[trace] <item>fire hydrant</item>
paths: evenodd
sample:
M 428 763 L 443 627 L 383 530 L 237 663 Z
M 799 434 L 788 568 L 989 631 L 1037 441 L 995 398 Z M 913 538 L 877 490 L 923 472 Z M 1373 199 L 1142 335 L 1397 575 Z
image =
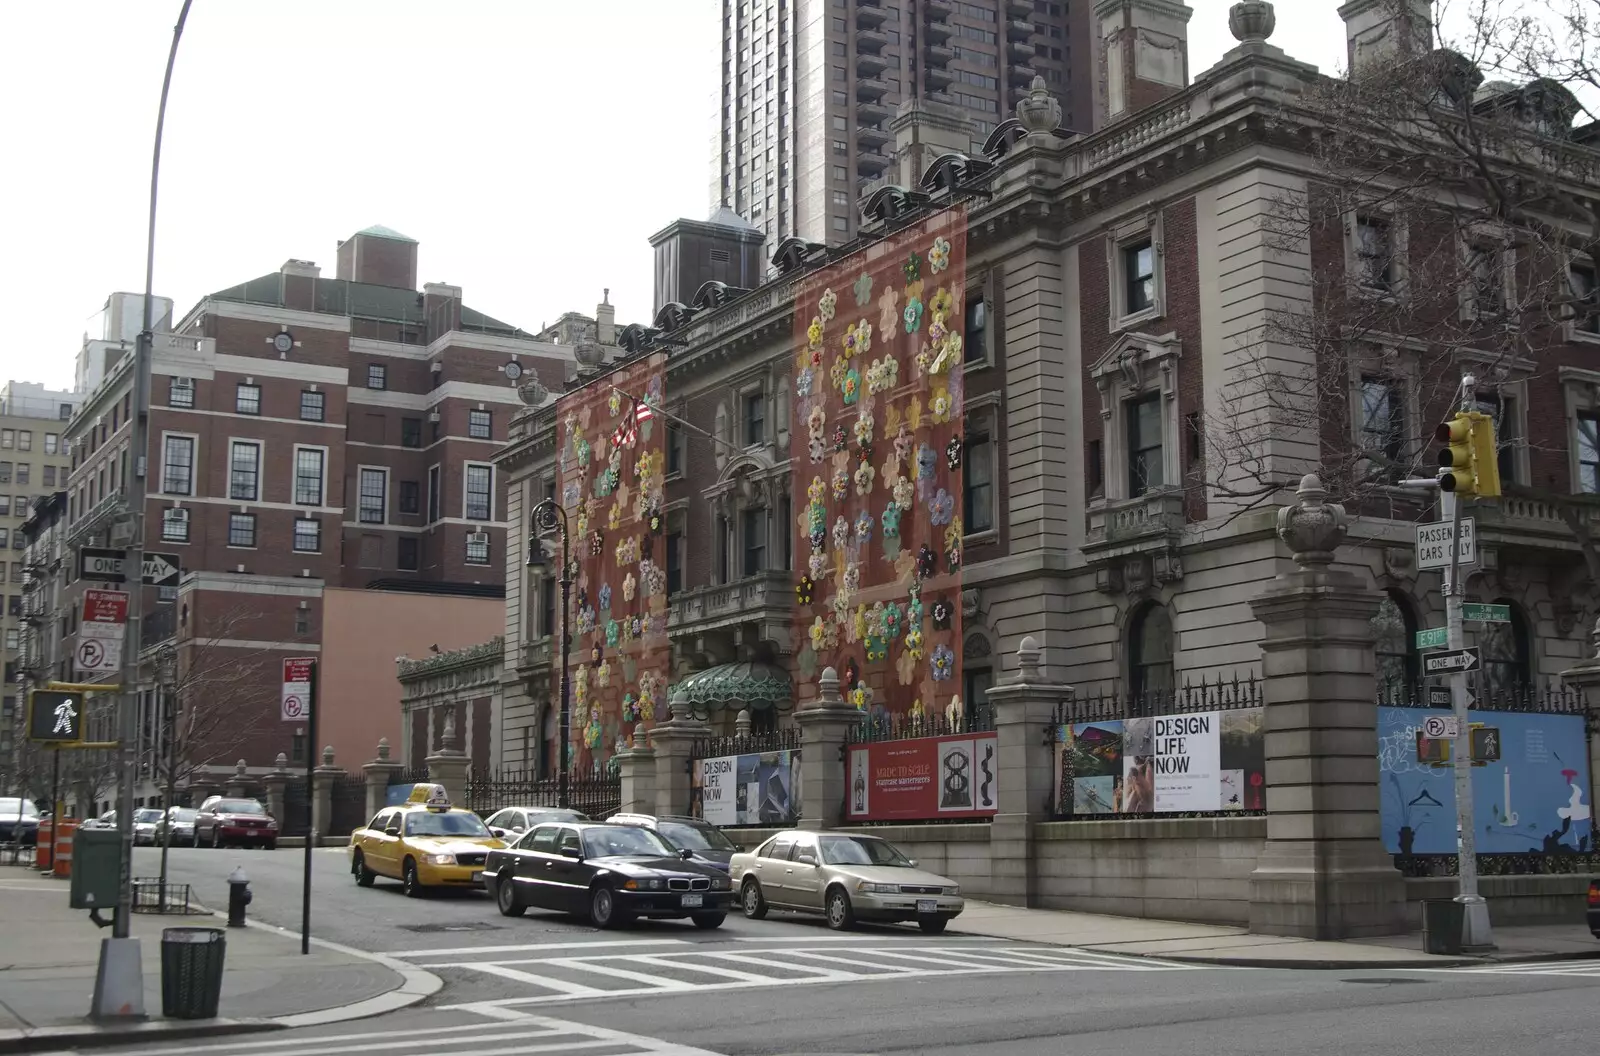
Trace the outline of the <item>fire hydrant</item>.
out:
M 242 867 L 236 867 L 228 878 L 229 892 L 227 923 L 229 927 L 246 927 L 246 908 L 252 901 L 253 895 L 249 888 L 249 881 Z

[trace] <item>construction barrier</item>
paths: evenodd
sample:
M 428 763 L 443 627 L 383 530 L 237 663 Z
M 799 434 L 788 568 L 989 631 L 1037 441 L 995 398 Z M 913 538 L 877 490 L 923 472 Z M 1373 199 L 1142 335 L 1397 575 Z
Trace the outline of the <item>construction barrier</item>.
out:
M 35 856 L 35 868 L 40 871 L 48 871 L 52 869 L 53 839 L 54 821 L 50 818 L 40 819 L 38 829 Z
M 78 822 L 72 819 L 62 819 L 59 831 L 52 834 L 55 850 L 52 871 L 56 877 L 70 877 L 73 852 L 74 835 L 78 827 Z

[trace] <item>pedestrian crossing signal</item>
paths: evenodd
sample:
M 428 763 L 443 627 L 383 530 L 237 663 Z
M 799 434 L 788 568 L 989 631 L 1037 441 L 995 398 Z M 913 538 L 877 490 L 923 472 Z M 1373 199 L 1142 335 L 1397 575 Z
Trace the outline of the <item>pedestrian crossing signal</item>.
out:
M 83 698 L 79 693 L 42 690 L 34 690 L 29 693 L 29 739 L 37 743 L 64 745 L 82 741 Z
M 1416 743 L 1417 761 L 1422 764 L 1441 766 L 1448 764 L 1451 759 L 1451 744 L 1450 740 L 1427 738 L 1420 729 L 1416 734 Z
M 1499 727 L 1475 726 L 1470 731 L 1470 739 L 1471 757 L 1474 763 L 1486 763 L 1499 761 L 1501 757 L 1501 740 Z

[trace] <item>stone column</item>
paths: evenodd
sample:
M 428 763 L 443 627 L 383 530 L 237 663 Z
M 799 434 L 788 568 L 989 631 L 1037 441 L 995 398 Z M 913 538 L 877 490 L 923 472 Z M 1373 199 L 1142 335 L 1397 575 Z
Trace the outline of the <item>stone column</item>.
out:
M 1579 691 L 1584 697 L 1588 746 L 1591 803 L 1593 798 L 1593 788 L 1600 773 L 1600 619 L 1591 632 L 1592 651 L 1594 655 L 1561 672 L 1560 676 L 1564 686 Z
M 229 778 L 226 787 L 226 793 L 229 797 L 238 798 L 247 798 L 250 793 L 249 779 L 247 771 L 247 765 L 245 759 L 239 759 L 236 764 L 234 772 Z
M 752 717 L 750 711 L 746 708 L 738 711 L 735 717 L 735 735 L 739 737 L 750 737 L 752 726 Z
M 332 794 L 334 783 L 346 773 L 343 769 L 335 765 L 335 754 L 332 746 L 328 745 L 322 751 L 322 766 L 317 766 L 313 772 L 312 832 L 320 846 L 321 839 L 331 832 Z
M 709 726 L 693 717 L 689 703 L 680 691 L 676 691 L 670 702 L 670 720 L 656 724 L 649 732 L 649 739 L 654 749 L 655 814 L 685 814 L 689 811 L 691 794 L 690 767 L 696 742 L 709 735 Z
M 387 791 L 392 774 L 403 769 L 403 765 L 390 759 L 391 748 L 385 736 L 378 742 L 376 758 L 362 765 L 366 781 L 366 818 L 370 819 L 387 805 Z
M 440 749 L 425 759 L 430 782 L 442 785 L 451 803 L 457 806 L 466 806 L 466 789 L 469 760 L 461 748 L 454 721 L 454 708 L 447 711 L 443 729 Z
M 281 829 L 287 823 L 286 810 L 286 789 L 295 776 L 289 769 L 287 756 L 281 752 L 276 757 L 274 770 L 265 776 L 264 782 L 268 799 L 267 810 L 279 823 Z
M 648 745 L 645 730 L 636 728 L 632 746 L 616 755 L 620 781 L 620 800 L 619 811 L 627 813 L 654 813 L 657 807 L 656 788 L 656 751 Z
M 1037 899 L 1038 879 L 1034 851 L 1034 824 L 1051 819 L 1055 781 L 1053 748 L 1045 741 L 1045 732 L 1056 715 L 1057 705 L 1071 695 L 1073 687 L 1046 679 L 1042 650 L 1033 636 L 1025 636 L 1018 647 L 1018 673 L 1010 680 L 989 688 L 988 699 L 994 715 L 998 747 L 997 799 L 999 808 L 990 828 L 990 897 L 998 903 L 1023 906 L 1033 905 Z
M 794 714 L 801 731 L 802 756 L 801 765 L 801 814 L 798 828 L 817 830 L 833 829 L 842 823 L 847 787 L 847 777 L 844 748 L 849 731 L 862 720 L 862 713 L 842 698 L 838 675 L 833 667 L 823 669 L 818 682 L 818 696 L 815 702 Z
M 1297 492 L 1298 501 L 1279 511 L 1278 534 L 1292 551 L 1296 569 L 1280 574 L 1250 605 L 1262 627 L 1267 839 L 1250 884 L 1250 927 L 1252 932 L 1331 940 L 1405 932 L 1405 883 L 1381 843 L 1375 663 L 1370 622 L 1382 599 L 1358 577 L 1331 567 L 1335 550 L 1345 538 L 1349 521 L 1342 506 L 1323 502 L 1326 493 L 1315 475 L 1305 476 Z

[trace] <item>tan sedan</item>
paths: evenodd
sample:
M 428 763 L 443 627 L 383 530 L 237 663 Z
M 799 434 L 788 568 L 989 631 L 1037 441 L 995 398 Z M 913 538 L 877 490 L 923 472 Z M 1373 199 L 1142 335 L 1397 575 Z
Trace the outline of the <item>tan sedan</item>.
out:
M 844 930 L 858 922 L 916 922 L 925 933 L 938 934 L 965 908 L 958 884 L 948 878 L 918 869 L 915 861 L 881 838 L 862 834 L 789 830 L 774 836 L 753 851 L 734 854 L 730 864 L 731 877 L 739 890 L 743 911 L 750 919 L 761 919 L 772 909 L 824 914 L 831 929 Z

